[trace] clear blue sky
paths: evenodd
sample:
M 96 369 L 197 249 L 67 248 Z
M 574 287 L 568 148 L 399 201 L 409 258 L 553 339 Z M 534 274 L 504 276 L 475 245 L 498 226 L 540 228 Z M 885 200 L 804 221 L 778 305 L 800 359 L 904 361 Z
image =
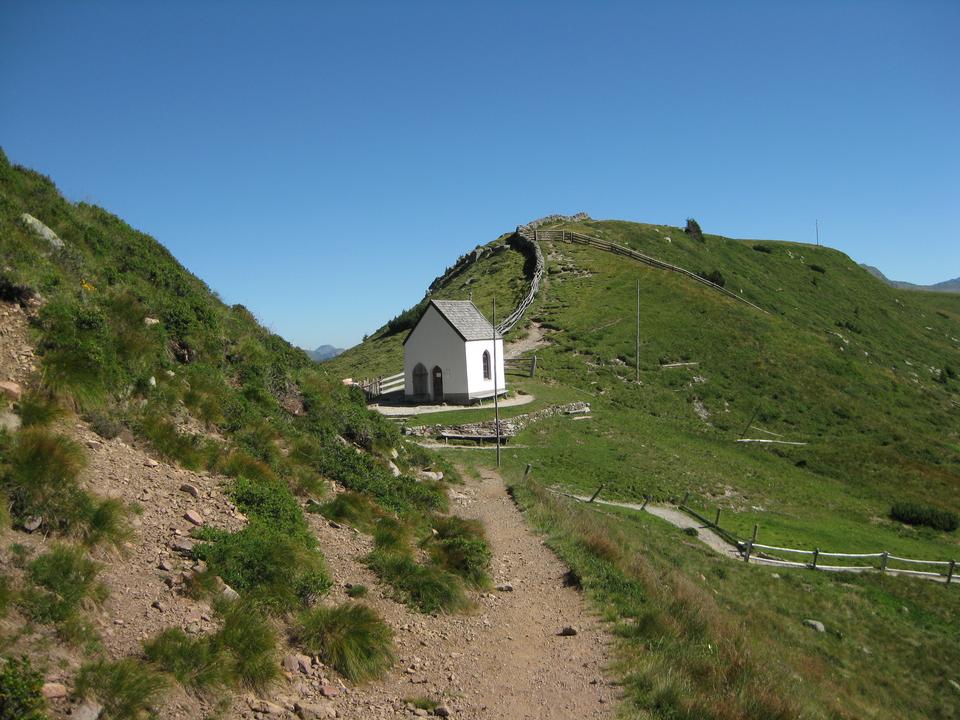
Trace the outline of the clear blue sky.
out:
M 62 2 L 1 0 L 0 5 L 0 144 L 12 160 L 50 175 L 70 199 L 96 202 L 156 237 L 229 302 L 243 302 L 269 327 L 301 346 L 354 343 L 389 317 L 419 300 L 430 281 L 465 251 L 544 213 L 586 211 L 595 217 L 677 224 L 694 215 L 706 231 L 735 236 L 811 241 L 819 217 L 823 241 L 898 278 L 927 284 L 960 275 L 960 1 L 523 3 L 327 2 Z

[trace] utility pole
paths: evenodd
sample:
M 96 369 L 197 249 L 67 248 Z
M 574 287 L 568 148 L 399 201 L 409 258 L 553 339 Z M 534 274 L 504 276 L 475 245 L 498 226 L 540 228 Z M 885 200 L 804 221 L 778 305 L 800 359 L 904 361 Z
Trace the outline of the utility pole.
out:
M 635 356 L 636 374 L 636 381 L 638 385 L 640 381 L 640 318 L 640 282 L 638 277 L 637 282 L 637 311 L 636 334 L 636 352 Z
M 498 373 L 497 350 L 496 341 L 497 337 L 496 322 L 496 301 L 494 296 L 493 303 L 493 318 L 492 325 L 493 347 L 493 369 L 494 391 L 495 416 L 496 436 L 496 455 L 497 467 L 500 468 L 501 464 L 501 435 L 498 394 Z

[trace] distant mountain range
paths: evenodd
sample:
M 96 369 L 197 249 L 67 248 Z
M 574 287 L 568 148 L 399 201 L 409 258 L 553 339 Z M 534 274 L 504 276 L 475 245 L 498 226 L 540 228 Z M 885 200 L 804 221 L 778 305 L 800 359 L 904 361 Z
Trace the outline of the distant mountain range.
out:
M 902 281 L 892 280 L 888 278 L 876 267 L 865 264 L 860 265 L 873 275 L 893 287 L 903 289 L 915 290 L 933 292 L 945 292 L 960 293 L 960 277 L 930 285 L 920 285 Z
M 342 348 L 338 348 L 332 345 L 324 344 L 313 350 L 306 350 L 307 354 L 315 361 L 320 362 L 331 359 L 341 354 L 345 350 Z

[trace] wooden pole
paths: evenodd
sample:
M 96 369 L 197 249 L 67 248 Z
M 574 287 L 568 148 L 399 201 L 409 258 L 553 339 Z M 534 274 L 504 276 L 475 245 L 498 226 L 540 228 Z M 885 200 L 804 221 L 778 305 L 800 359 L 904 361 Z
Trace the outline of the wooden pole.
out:
M 493 369 L 494 391 L 496 437 L 497 442 L 496 449 L 496 455 L 497 467 L 501 468 L 501 435 L 498 394 L 498 372 L 496 339 L 497 334 L 496 329 L 496 301 L 494 296 L 493 303 L 493 320 L 492 324 L 493 344 Z
M 880 569 L 881 573 L 885 573 L 887 569 L 888 562 L 889 556 L 889 552 L 885 550 L 882 554 L 881 565 Z
M 758 526 L 756 523 L 753 528 L 752 536 L 748 543 L 747 550 L 745 556 L 745 562 L 749 563 L 750 557 L 752 553 L 754 544 L 755 544 L 758 532 Z
M 639 385 L 640 379 L 640 308 L 640 283 L 638 277 L 637 284 L 637 310 L 636 333 L 635 361 L 636 369 L 636 381 Z
M 714 522 L 714 526 L 719 528 L 719 522 L 721 514 L 721 508 L 717 508 L 716 513 L 715 521 Z
M 813 556 L 812 567 L 814 569 L 818 568 L 817 567 L 818 558 L 820 553 L 820 549 L 819 548 L 815 548 L 813 552 Z
M 600 493 L 605 485 L 601 484 L 593 494 L 589 500 L 588 503 L 593 503 L 596 498 Z
M 688 490 L 685 494 L 681 503 L 682 506 L 686 506 L 689 498 L 689 492 Z
M 649 494 L 644 496 L 644 501 L 641 507 L 641 510 L 645 510 L 646 507 L 650 499 L 650 498 Z
M 527 463 L 526 468 L 524 472 L 524 477 L 528 476 L 532 469 L 532 465 L 531 463 Z
M 951 559 L 950 563 L 946 583 L 948 585 L 950 584 L 954 576 L 956 561 Z
M 759 407 L 758 405 L 746 426 L 741 434 L 740 439 L 743 439 L 752 425 L 753 422 L 759 412 Z

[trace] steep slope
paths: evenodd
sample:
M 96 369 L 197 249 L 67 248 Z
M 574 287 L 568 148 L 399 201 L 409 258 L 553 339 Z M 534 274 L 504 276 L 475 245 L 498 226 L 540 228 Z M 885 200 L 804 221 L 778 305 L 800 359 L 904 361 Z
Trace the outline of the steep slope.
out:
M 948 717 L 960 707 L 960 696 L 937 670 L 960 659 L 955 643 L 957 595 L 920 581 L 866 576 L 836 580 L 803 570 L 777 573 L 738 564 L 729 568 L 655 519 L 617 510 L 572 507 L 542 491 L 545 485 L 589 495 L 602 484 L 604 497 L 638 503 L 646 496 L 664 501 L 689 495 L 689 504 L 706 512 L 722 509 L 722 526 L 744 539 L 758 523 L 760 541 L 773 545 L 947 560 L 959 555 L 957 534 L 900 524 L 888 518 L 893 503 L 904 500 L 960 512 L 960 298 L 951 294 L 901 292 L 880 282 L 843 254 L 827 248 L 768 241 L 738 241 L 707 235 L 701 242 L 678 228 L 610 221 L 585 221 L 561 226 L 622 245 L 716 279 L 768 312 L 757 311 L 686 278 L 582 245 L 544 240 L 549 275 L 528 319 L 546 332 L 535 379 L 513 378 L 513 387 L 556 400 L 588 400 L 594 409 L 588 421 L 559 416 L 526 428 L 505 453 L 505 466 L 519 499 L 575 569 L 599 604 L 624 624 L 624 674 L 632 703 L 656 717 L 880 717 Z M 800 622 L 821 614 L 829 634 L 820 638 Z M 637 284 L 640 292 L 640 356 L 635 354 Z M 796 675 L 814 692 L 799 696 L 786 678 Z M 746 444 L 735 442 L 742 436 L 804 444 Z M 490 418 L 488 410 L 457 414 L 457 422 Z M 418 418 L 417 423 L 453 422 L 438 415 Z M 903 651 L 892 638 L 924 650 Z M 726 697 L 734 685 L 743 691 L 738 700 Z M 745 674 L 725 675 L 732 662 Z M 347 371 L 351 353 L 338 360 Z
M 460 480 L 452 465 L 402 438 L 391 423 L 365 409 L 363 397 L 280 338 L 263 329 L 244 307 L 224 305 L 159 244 L 98 207 L 64 200 L 48 177 L 10 163 L 0 152 L 0 376 L 2 392 L 0 443 L 0 672 L 5 689 L 34 694 L 34 676 L 13 659 L 24 654 L 43 675 L 51 716 L 134 718 L 148 713 L 175 718 L 284 716 L 332 716 L 340 706 L 349 716 L 364 715 L 363 695 L 343 699 L 354 682 L 386 673 L 437 630 L 428 619 L 400 643 L 380 614 L 364 609 L 339 579 L 344 568 L 361 565 L 375 578 L 366 589 L 391 614 L 406 604 L 416 613 L 462 611 L 488 588 L 492 559 L 482 524 L 447 515 L 449 484 Z M 318 512 L 338 527 L 352 525 L 377 552 L 336 550 L 333 568 L 326 563 L 324 541 L 340 542 L 318 531 Z M 390 696 L 389 711 L 407 714 L 403 698 Z M 335 644 L 353 643 L 345 654 Z

